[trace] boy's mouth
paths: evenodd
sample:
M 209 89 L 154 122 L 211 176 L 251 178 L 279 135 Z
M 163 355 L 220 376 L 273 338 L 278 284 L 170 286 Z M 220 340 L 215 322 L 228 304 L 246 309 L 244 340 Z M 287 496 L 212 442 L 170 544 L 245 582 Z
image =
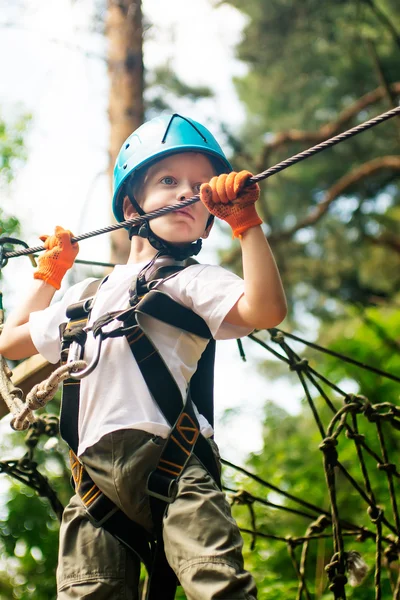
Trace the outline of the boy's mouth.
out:
M 193 220 L 195 220 L 194 219 L 193 215 L 189 209 L 184 208 L 176 211 L 174 211 L 178 214 L 182 214 L 188 217 Z

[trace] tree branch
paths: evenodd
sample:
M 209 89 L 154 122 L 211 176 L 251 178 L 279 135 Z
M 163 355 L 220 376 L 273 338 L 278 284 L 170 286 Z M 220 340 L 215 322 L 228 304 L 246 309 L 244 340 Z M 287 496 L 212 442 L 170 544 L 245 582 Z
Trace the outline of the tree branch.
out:
M 290 238 L 299 230 L 317 223 L 327 211 L 332 202 L 345 192 L 349 188 L 363 179 L 371 176 L 383 170 L 391 170 L 400 171 L 400 156 L 391 156 L 389 155 L 371 160 L 356 168 L 338 180 L 325 194 L 324 198 L 305 218 L 301 220 L 291 228 L 284 231 L 272 233 L 269 237 L 270 241 L 282 241 Z
M 391 232 L 384 232 L 377 236 L 373 236 L 364 233 L 364 238 L 373 244 L 378 245 L 385 246 L 396 252 L 400 254 L 400 237 Z
M 400 49 L 400 35 L 392 22 L 384 12 L 371 0 L 363 0 L 366 5 L 368 5 L 377 18 L 389 32 L 392 37 L 394 41 Z
M 374 43 L 371 39 L 367 39 L 366 42 L 368 50 L 375 68 L 380 85 L 384 88 L 386 97 L 387 98 L 390 109 L 397 108 L 396 95 L 391 88 L 390 84 L 386 76 L 384 68 L 380 59 Z M 399 130 L 400 124 L 400 119 L 396 117 L 395 122 Z
M 350 121 L 361 111 L 382 99 L 386 97 L 387 91 L 383 86 L 379 87 L 363 96 L 343 111 L 335 121 L 324 125 L 316 131 L 306 131 L 293 129 L 285 132 L 277 133 L 272 140 L 265 145 L 263 152 L 263 159 L 262 164 L 266 164 L 270 153 L 291 142 L 302 143 L 310 143 L 315 144 L 323 141 L 337 134 L 343 129 L 347 128 Z M 392 95 L 400 95 L 400 81 L 390 85 L 390 91 Z

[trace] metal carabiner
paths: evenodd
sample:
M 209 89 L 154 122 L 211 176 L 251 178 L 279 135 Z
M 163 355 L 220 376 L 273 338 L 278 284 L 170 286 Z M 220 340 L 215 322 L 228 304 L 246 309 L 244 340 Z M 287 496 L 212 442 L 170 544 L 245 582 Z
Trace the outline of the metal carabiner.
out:
M 0 239 L 0 269 L 7 265 L 8 261 L 8 257 L 6 256 L 7 252 L 3 246 L 8 243 L 11 244 L 17 244 L 21 245 L 25 248 L 29 248 L 28 244 L 24 241 L 13 237 L 7 236 L 2 236 Z M 31 262 L 33 267 L 36 268 L 37 264 L 35 258 L 33 254 L 29 254 L 27 255 Z
M 7 265 L 8 261 L 8 259 L 3 255 L 5 255 L 5 251 L 4 244 L 0 242 L 0 270 Z
M 92 372 L 97 366 L 99 361 L 101 349 L 103 338 L 102 332 L 100 331 L 97 337 L 98 337 L 96 349 L 95 354 L 90 364 L 84 369 L 80 371 L 76 372 L 70 372 L 70 378 L 81 380 Z M 68 359 L 67 364 L 71 361 Z

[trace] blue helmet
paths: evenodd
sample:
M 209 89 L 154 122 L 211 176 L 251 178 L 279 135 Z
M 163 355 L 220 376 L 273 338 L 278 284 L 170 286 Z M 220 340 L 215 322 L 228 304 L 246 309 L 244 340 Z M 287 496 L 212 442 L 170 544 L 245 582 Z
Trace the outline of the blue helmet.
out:
M 124 221 L 123 207 L 124 189 L 129 178 L 130 185 L 137 170 L 175 153 L 191 151 L 206 154 L 210 159 L 218 174 L 230 172 L 232 168 L 221 148 L 214 137 L 207 128 L 195 121 L 177 114 L 156 117 L 142 125 L 130 135 L 122 146 L 116 160 L 114 171 L 112 208 L 118 222 Z

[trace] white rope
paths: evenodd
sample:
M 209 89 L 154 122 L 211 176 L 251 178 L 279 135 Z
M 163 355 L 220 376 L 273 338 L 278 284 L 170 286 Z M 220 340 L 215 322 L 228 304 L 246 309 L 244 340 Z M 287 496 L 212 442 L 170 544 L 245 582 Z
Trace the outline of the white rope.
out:
M 27 395 L 25 403 L 22 403 L 17 413 L 13 412 L 14 417 L 11 422 L 11 427 L 16 430 L 20 431 L 28 428 L 31 422 L 35 420 L 32 411 L 42 408 L 54 397 L 60 384 L 69 377 L 72 372 L 79 371 L 87 367 L 87 363 L 82 360 L 75 360 L 59 367 L 45 380 L 35 385 Z
M 16 415 L 23 408 L 24 404 L 23 399 L 22 401 L 23 394 L 22 390 L 14 386 L 11 380 L 12 372 L 3 356 L 0 355 L 0 398 L 5 404 L 12 415 Z M 35 419 L 30 418 L 29 422 L 31 422 Z

